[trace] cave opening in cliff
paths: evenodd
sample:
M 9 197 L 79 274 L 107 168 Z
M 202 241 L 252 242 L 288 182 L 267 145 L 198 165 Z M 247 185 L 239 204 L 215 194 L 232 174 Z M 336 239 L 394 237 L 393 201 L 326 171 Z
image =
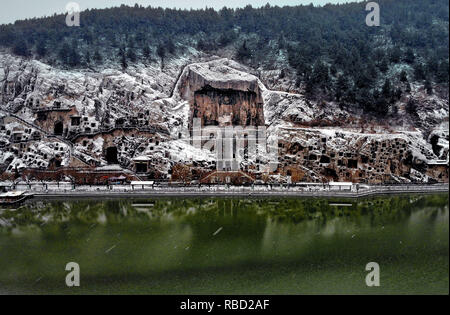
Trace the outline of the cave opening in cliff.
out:
M 328 156 L 324 155 L 322 155 L 320 159 L 320 163 L 322 163 L 326 164 L 330 163 L 330 158 Z
M 430 144 L 432 145 L 432 149 L 434 154 L 439 157 L 442 146 L 438 145 L 439 141 L 439 136 L 435 135 L 433 135 L 430 139 Z
M 60 121 L 56 122 L 55 121 L 54 128 L 54 135 L 61 136 L 62 136 L 64 127 L 62 122 Z
M 325 168 L 325 176 L 329 177 L 330 179 L 330 176 L 333 180 L 334 181 L 338 181 L 339 179 L 339 177 L 335 169 L 329 168 Z
M 49 162 L 49 163 L 48 167 L 51 168 L 57 168 L 61 167 L 62 162 L 61 159 L 57 158 L 52 158 Z
M 147 173 L 148 169 L 148 167 L 147 163 L 136 163 L 136 173 Z
M 353 159 L 349 159 L 348 162 L 348 167 L 351 168 L 357 168 L 357 165 L 358 161 Z
M 118 152 L 117 147 L 108 147 L 106 150 L 106 159 L 108 164 L 118 164 Z

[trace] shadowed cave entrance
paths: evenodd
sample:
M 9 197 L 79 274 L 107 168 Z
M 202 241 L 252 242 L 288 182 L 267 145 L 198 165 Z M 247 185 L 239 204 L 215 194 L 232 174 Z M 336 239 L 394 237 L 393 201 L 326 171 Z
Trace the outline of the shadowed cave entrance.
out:
M 60 121 L 59 121 L 54 124 L 54 135 L 61 136 L 62 136 L 63 132 L 63 123 Z
M 118 164 L 118 152 L 117 147 L 108 147 L 106 150 L 106 159 L 108 164 Z

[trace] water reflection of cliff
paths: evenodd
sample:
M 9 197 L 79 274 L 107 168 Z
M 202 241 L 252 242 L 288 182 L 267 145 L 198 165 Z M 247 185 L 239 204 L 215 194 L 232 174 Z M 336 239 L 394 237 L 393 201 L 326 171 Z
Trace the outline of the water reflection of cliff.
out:
M 291 264 L 305 268 L 318 264 L 362 265 L 374 256 L 382 254 L 394 257 L 399 253 L 405 256 L 427 253 L 444 257 L 443 249 L 448 251 L 448 240 L 441 235 L 448 235 L 448 195 L 429 195 L 425 196 L 395 196 L 371 198 L 357 201 L 347 200 L 276 198 L 255 199 L 223 198 L 162 199 L 142 200 L 100 200 L 34 202 L 13 211 L 4 209 L 0 214 L 0 250 L 6 259 L 0 260 L 0 278 L 4 281 L 14 281 L 19 278 L 32 284 L 43 274 L 49 279 L 64 279 L 64 265 L 69 261 L 77 261 L 83 268 L 83 275 L 87 278 L 111 277 L 122 280 L 129 277 L 143 279 L 160 272 L 207 270 L 213 272 L 231 270 L 237 266 L 249 266 L 269 264 L 284 266 Z
M 371 224 L 385 224 L 402 221 L 411 216 L 415 209 L 421 209 L 427 207 L 441 208 L 448 204 L 448 195 L 444 194 L 436 195 L 412 195 L 386 196 L 355 200 L 336 200 L 321 198 L 272 198 L 250 199 L 228 198 L 204 198 L 133 200 L 85 200 L 63 201 L 38 201 L 24 205 L 18 209 L 6 209 L 0 210 L 0 227 L 6 228 L 50 224 L 66 223 L 89 224 L 111 224 L 157 222 L 177 220 L 195 226 L 220 220 L 223 224 L 227 224 L 241 234 L 254 234 L 255 221 L 264 226 L 266 220 L 278 222 L 297 223 L 308 221 L 313 221 L 323 224 L 335 218 L 346 218 L 356 224 L 364 217 L 369 218 Z M 202 229 L 201 233 L 211 233 Z M 246 221 L 250 223 L 245 227 Z

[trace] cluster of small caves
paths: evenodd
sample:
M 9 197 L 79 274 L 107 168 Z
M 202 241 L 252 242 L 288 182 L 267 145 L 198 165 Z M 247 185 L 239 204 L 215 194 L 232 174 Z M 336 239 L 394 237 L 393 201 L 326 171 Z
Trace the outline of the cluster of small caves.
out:
M 47 140 L 45 134 L 35 128 L 26 126 L 19 123 L 16 118 L 10 117 L 0 118 L 0 148 L 5 156 L 7 156 L 0 167 L 0 170 L 8 172 L 17 172 L 27 167 L 36 168 L 49 168 L 62 166 L 63 161 L 68 159 L 70 155 L 70 149 L 68 145 L 62 142 L 55 137 Z M 18 159 L 14 163 L 14 156 Z M 47 141 L 42 141 L 44 139 Z
M 160 141 L 156 135 L 159 131 L 165 135 L 169 132 L 162 127 L 150 127 L 151 115 L 150 110 L 142 110 L 134 114 L 120 116 L 114 119 L 110 112 L 106 111 L 103 115 L 79 113 L 75 105 L 68 105 L 65 101 L 53 100 L 48 106 L 43 106 L 43 103 L 30 98 L 27 103 L 29 107 L 23 108 L 15 114 L 8 114 L 4 117 L 0 117 L 0 146 L 4 160 L 0 168 L 2 172 L 13 172 L 20 171 L 26 168 L 47 169 L 55 167 L 86 167 L 99 166 L 106 164 L 120 164 L 124 167 L 130 167 L 133 155 L 143 151 L 142 146 L 144 142 L 149 142 L 148 151 L 152 152 L 158 145 Z M 91 139 L 100 138 L 110 139 L 112 137 L 117 137 L 110 147 L 100 147 L 99 153 L 97 148 L 88 147 L 88 143 Z M 133 151 L 131 143 L 134 141 L 127 141 L 128 134 L 134 139 L 133 133 L 143 134 L 135 139 L 141 145 Z M 33 115 L 33 123 L 20 118 L 20 114 L 25 114 L 27 111 Z M 79 150 L 71 150 L 72 146 Z M 100 105 L 96 102 L 96 108 Z
M 20 171 L 26 168 L 34 168 L 44 170 L 66 167 L 73 168 L 99 168 L 106 165 L 118 165 L 122 168 L 131 170 L 142 179 L 170 179 L 172 175 L 181 164 L 189 168 L 189 178 L 195 180 L 204 177 L 217 169 L 216 160 L 197 160 L 191 157 L 189 161 L 185 160 L 182 152 L 184 148 L 172 142 L 168 134 L 144 128 L 139 128 L 139 120 L 145 119 L 145 115 L 133 116 L 138 120 L 133 120 L 118 119 L 113 129 L 102 128 L 98 129 L 98 121 L 89 116 L 78 115 L 75 106 L 69 107 L 55 105 L 50 108 L 36 110 L 34 124 L 26 122 L 17 117 L 9 116 L 2 119 L 2 129 L 9 140 L 4 142 L 2 147 L 13 154 L 5 162 L 7 172 Z M 257 171 L 253 166 L 245 165 L 241 167 L 247 171 Z M 79 132 L 80 128 L 90 128 L 83 132 Z M 11 163 L 14 158 L 17 158 L 15 163 Z M 243 176 L 248 179 L 248 175 Z
M 14 144 L 5 150 L 11 153 L 19 159 L 21 160 L 21 163 L 12 164 L 13 158 L 14 157 L 10 156 L 5 160 L 6 169 L 3 171 L 12 172 L 19 171 L 29 167 L 34 168 L 54 168 L 61 167 L 63 160 L 70 156 L 68 147 L 64 144 L 57 142 L 49 142 L 45 144 L 46 150 L 33 143 L 26 143 Z
M 429 140 L 430 145 L 431 143 L 433 153 L 437 156 L 442 160 L 445 160 L 446 158 L 449 154 L 449 136 L 448 131 L 446 132 L 443 130 L 434 130 L 431 135 L 430 133 Z
M 69 102 L 56 99 L 43 107 L 43 102 L 30 98 L 25 105 L 33 113 L 34 123 L 22 121 L 18 117 L 8 116 L 0 119 L 0 149 L 6 158 L 0 166 L 0 171 L 13 172 L 25 168 L 48 169 L 66 167 L 90 169 L 107 165 L 117 165 L 138 175 L 140 179 L 152 179 L 188 181 L 207 179 L 213 181 L 232 177 L 239 181 L 265 180 L 265 156 L 250 157 L 235 167 L 221 165 L 213 160 L 202 160 L 199 156 L 186 161 L 183 157 L 184 147 L 176 145 L 171 137 L 168 128 L 159 127 L 169 120 L 177 121 L 174 116 L 159 117 L 160 110 L 121 108 L 110 103 L 105 111 L 98 100 L 94 100 L 93 109 L 88 113 L 79 111 Z M 374 183 L 411 181 L 448 182 L 448 163 L 431 163 L 415 157 L 419 154 L 429 161 L 435 159 L 437 154 L 448 155 L 448 149 L 444 154 L 437 134 L 430 137 L 432 150 L 423 146 L 419 141 L 413 142 L 402 137 L 348 133 L 329 134 L 309 129 L 281 129 L 278 136 L 278 168 L 268 175 L 290 182 L 308 182 L 345 181 Z M 190 100 L 189 126 L 193 126 L 193 119 L 201 118 L 201 126 L 265 126 L 263 101 L 259 89 L 220 89 L 205 85 L 194 91 Z M 156 102 L 149 107 L 163 105 Z
M 63 105 L 58 101 L 54 101 L 51 106 L 41 107 L 33 103 L 34 124 L 21 121 L 18 117 L 8 116 L 2 119 L 1 127 L 6 136 L 0 139 L 0 145 L 4 151 L 11 151 L 15 157 L 21 159 L 19 170 L 29 167 L 42 169 L 65 166 L 87 168 L 109 165 L 118 165 L 139 174 L 140 178 L 152 178 L 167 179 L 174 164 L 185 162 L 173 155 L 173 148 L 166 142 L 169 138 L 167 130 L 159 127 L 150 126 L 152 117 L 150 110 L 144 110 L 132 115 L 124 115 L 114 119 L 110 118 L 112 114 L 106 113 L 100 120 L 95 116 L 79 113 L 76 107 Z M 193 167 L 199 167 L 214 168 L 215 164 L 207 162 L 191 162 Z M 62 161 L 70 154 L 67 143 L 73 147 L 73 153 L 68 165 L 63 165 Z M 15 169 L 16 164 L 11 164 L 13 155 L 7 161 L 4 170 L 11 171 Z M 49 148 L 48 153 L 43 153 L 32 148 L 43 144 Z M 12 122 L 19 127 L 10 128 Z M 27 124 L 35 127 L 23 127 Z
M 41 133 L 37 130 L 31 127 L 30 128 L 17 124 L 15 126 L 6 124 L 5 121 L 9 119 L 0 118 L 0 130 L 2 137 L 0 140 L 0 147 L 4 147 L 11 143 L 17 143 L 33 141 L 39 141 L 42 137 Z M 12 121 L 14 122 L 14 118 Z
M 69 139 L 82 135 L 94 134 L 118 128 L 127 128 L 152 129 L 151 122 L 154 117 L 149 110 L 143 110 L 139 111 L 135 114 L 125 114 L 122 112 L 118 114 L 115 112 L 120 111 L 115 107 L 110 107 L 108 111 L 100 113 L 100 109 L 93 115 L 86 114 L 78 112 L 75 106 L 67 107 L 62 107 L 58 105 L 53 105 L 55 106 L 33 110 L 36 117 L 35 122 L 41 128 L 54 135 Z M 96 101 L 96 108 L 100 107 L 98 101 Z
M 91 158 L 85 162 L 99 166 L 103 161 L 103 164 L 118 164 L 129 169 L 133 167 L 133 157 L 141 157 L 145 155 L 151 163 L 155 169 L 166 168 L 165 163 L 169 156 L 168 151 L 163 150 L 163 142 L 167 137 L 157 133 L 152 133 L 135 129 L 116 129 L 110 132 L 77 137 L 74 141 L 74 148 L 78 151 Z
M 279 141 L 279 167 L 278 172 L 289 177 L 292 182 L 305 181 L 348 181 L 364 183 L 380 183 L 404 181 L 416 181 L 424 178 L 417 178 L 417 174 L 425 174 L 430 177 L 429 182 L 448 182 L 448 168 L 446 164 L 439 164 L 427 163 L 413 156 L 412 147 L 412 142 L 399 137 L 395 138 L 386 138 L 381 135 L 368 136 L 364 135 L 338 133 L 334 136 L 330 136 L 317 131 L 300 131 L 284 130 Z M 424 147 L 416 144 L 415 149 L 420 149 L 422 154 L 429 159 L 433 158 L 432 154 Z
M 33 168 L 57 168 L 63 166 L 87 166 L 118 165 L 135 173 L 142 179 L 200 180 L 210 177 L 213 181 L 221 177 L 231 177 L 218 169 L 215 161 L 192 160 L 188 162 L 177 156 L 176 152 L 182 152 L 183 148 L 175 146 L 167 134 L 136 128 L 125 128 L 117 127 L 112 130 L 87 134 L 79 134 L 70 140 L 81 164 L 62 165 L 62 161 L 67 160 L 70 155 L 69 145 L 61 141 L 65 136 L 58 133 L 60 126 L 51 130 L 51 122 L 41 121 L 41 128 L 49 127 L 48 133 L 41 129 L 26 126 L 14 117 L 0 118 L 0 145 L 5 153 L 10 152 L 4 171 L 15 172 L 17 165 L 11 164 L 14 155 L 22 161 L 21 165 Z M 288 182 L 346 181 L 376 183 L 389 182 L 398 179 L 421 180 L 411 175 L 425 174 L 436 182 L 448 182 L 448 165 L 433 165 L 413 157 L 412 149 L 417 150 L 428 159 L 432 159 L 433 155 L 428 148 L 400 137 L 384 137 L 378 134 L 373 136 L 343 133 L 331 135 L 318 131 L 298 129 L 293 130 L 281 129 L 278 142 L 278 169 L 271 175 L 280 175 L 286 178 Z M 247 181 L 252 180 L 263 179 L 263 170 L 257 166 L 263 160 L 239 165 L 240 173 L 235 176 Z M 47 112 L 49 117 L 69 118 L 61 120 L 72 123 L 79 116 L 69 115 L 70 111 L 65 111 L 65 117 L 59 110 Z M 180 175 L 180 166 L 186 169 Z M 83 117 L 75 121 L 76 127 Z

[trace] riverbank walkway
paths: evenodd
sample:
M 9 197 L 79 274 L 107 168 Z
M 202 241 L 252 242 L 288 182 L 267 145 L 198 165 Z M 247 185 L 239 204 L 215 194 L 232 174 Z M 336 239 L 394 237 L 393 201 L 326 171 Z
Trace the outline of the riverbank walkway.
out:
M 21 182 L 12 184 L 13 189 L 24 191 L 39 198 L 72 197 L 76 198 L 89 197 L 119 197 L 123 198 L 132 197 L 186 196 L 287 196 L 348 197 L 353 198 L 381 194 L 418 193 L 440 193 L 449 191 L 449 183 L 435 184 L 427 184 L 373 185 L 344 183 L 340 186 L 337 182 L 331 185 L 327 184 L 310 183 L 288 184 L 277 185 L 262 184 L 247 186 L 215 185 L 171 185 L 167 183 L 157 183 L 147 182 L 143 185 L 120 184 L 114 185 L 75 185 L 70 182 Z

